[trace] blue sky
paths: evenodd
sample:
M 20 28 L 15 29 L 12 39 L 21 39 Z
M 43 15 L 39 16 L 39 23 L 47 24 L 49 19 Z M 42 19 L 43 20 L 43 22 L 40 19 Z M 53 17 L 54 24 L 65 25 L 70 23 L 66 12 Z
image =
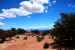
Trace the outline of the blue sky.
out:
M 0 28 L 5 29 L 9 29 L 13 27 L 14 28 L 20 28 L 29 29 L 34 28 L 32 29 L 37 28 L 51 28 L 55 21 L 59 18 L 60 18 L 60 14 L 61 12 L 68 13 L 75 12 L 75 1 L 73 0 L 0 0 Z

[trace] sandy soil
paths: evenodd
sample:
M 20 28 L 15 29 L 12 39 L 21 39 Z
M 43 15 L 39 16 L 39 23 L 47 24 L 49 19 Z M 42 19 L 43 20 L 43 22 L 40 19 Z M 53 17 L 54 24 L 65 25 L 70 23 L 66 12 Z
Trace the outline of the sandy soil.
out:
M 17 35 L 21 38 L 12 37 L 12 39 L 13 40 L 9 41 L 4 42 L 6 43 L 0 44 L 0 50 L 55 50 L 57 49 L 52 49 L 50 46 L 48 49 L 44 49 L 43 47 L 44 43 L 49 42 L 47 43 L 52 43 L 54 41 L 48 37 L 50 36 L 45 36 L 45 39 L 43 41 L 39 42 L 37 41 L 35 36 L 33 37 L 32 35 L 28 36 L 27 37 L 27 40 L 24 39 L 24 37 L 26 37 L 25 35 Z

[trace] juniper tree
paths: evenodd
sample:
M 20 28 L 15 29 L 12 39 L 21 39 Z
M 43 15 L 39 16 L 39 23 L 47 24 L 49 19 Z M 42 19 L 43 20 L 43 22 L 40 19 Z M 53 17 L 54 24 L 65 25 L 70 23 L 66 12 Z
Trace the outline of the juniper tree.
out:
M 55 22 L 54 27 L 51 32 L 52 35 L 56 37 L 56 39 L 54 43 L 52 43 L 53 45 L 57 44 L 59 48 L 60 47 L 68 48 L 68 50 L 75 50 L 74 47 L 75 49 L 75 13 L 69 13 L 71 14 L 65 13 L 61 13 L 61 15 L 60 19 L 59 19 Z

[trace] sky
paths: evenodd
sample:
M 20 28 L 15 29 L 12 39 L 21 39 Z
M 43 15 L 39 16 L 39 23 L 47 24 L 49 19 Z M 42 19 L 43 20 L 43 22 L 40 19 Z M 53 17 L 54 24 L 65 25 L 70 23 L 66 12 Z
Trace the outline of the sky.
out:
M 17 28 L 30 29 L 46 28 L 52 28 L 53 25 L 55 21 L 57 21 L 60 17 L 60 13 L 73 13 L 74 12 L 75 14 L 75 0 L 0 0 L 0 28 L 3 29 Z

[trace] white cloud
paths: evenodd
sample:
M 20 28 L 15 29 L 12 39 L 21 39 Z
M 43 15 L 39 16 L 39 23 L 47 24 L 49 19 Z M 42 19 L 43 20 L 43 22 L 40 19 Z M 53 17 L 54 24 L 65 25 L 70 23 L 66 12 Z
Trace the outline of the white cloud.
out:
M 0 26 L 4 26 L 5 24 L 1 22 L 0 21 Z
M 43 13 L 45 9 L 43 5 L 42 4 L 34 3 L 33 3 L 29 1 L 24 1 L 19 4 L 26 10 L 33 13 Z
M 4 9 L 2 9 L 2 13 L 0 13 L 0 20 L 7 18 L 16 18 L 16 16 L 27 16 L 34 13 L 40 13 L 47 12 L 48 7 L 47 9 L 45 5 L 44 7 L 44 4 L 48 4 L 49 2 L 49 0 L 31 0 L 29 1 L 24 1 L 20 2 L 19 6 L 20 4 L 20 7 L 16 8 Z M 0 23 L 0 25 L 3 25 L 3 23 Z
M 56 0 L 54 0 L 53 3 L 56 3 Z
M 5 9 L 1 10 L 4 12 L 0 14 L 2 17 L 7 18 L 13 18 L 17 16 L 17 15 L 20 16 L 25 16 L 31 14 L 30 12 L 26 11 L 24 9 L 23 10 L 21 6 L 20 8 L 16 9 L 18 8 Z
M 0 17 L 0 20 L 5 19 L 2 17 Z
M 54 23 L 51 23 L 51 24 L 47 26 L 46 24 L 46 26 L 43 24 L 40 25 L 42 26 L 33 26 L 28 28 L 28 27 L 24 29 L 35 29 L 44 28 L 48 29 L 53 28 Z
M 1 13 L 2 17 L 7 18 L 12 18 L 17 16 L 13 13 L 9 11 L 11 10 L 10 9 L 2 9 L 3 13 Z
M 49 0 L 31 0 L 29 1 L 24 1 L 19 4 L 21 6 L 18 8 L 14 8 L 6 9 L 2 9 L 2 13 L 0 13 L 0 20 L 6 18 L 15 18 L 17 16 L 25 16 L 35 13 L 41 13 L 45 12 L 46 8 L 43 4 L 48 3 L 49 3 Z
M 51 28 L 48 26 L 35 26 L 28 28 L 24 28 L 27 29 L 34 29 L 45 28 Z
M 43 4 L 48 3 L 49 3 L 49 0 L 29 0 L 35 3 Z

